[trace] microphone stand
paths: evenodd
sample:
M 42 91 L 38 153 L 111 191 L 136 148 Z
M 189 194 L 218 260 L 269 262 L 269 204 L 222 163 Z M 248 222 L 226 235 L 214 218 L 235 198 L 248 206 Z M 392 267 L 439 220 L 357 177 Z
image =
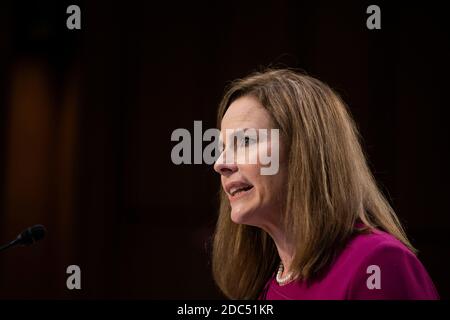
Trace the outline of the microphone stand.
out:
M 9 248 L 16 245 L 18 240 L 19 239 L 16 239 L 4 245 L 0 246 L 0 252 Z

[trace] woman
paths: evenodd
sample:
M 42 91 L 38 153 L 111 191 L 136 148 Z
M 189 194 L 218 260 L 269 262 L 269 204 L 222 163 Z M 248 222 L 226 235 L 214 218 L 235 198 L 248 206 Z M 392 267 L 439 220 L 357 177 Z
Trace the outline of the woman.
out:
M 380 191 L 370 171 L 360 144 L 357 129 L 344 103 L 332 89 L 317 79 L 288 70 L 267 70 L 233 82 L 219 105 L 218 117 L 223 148 L 214 168 L 221 176 L 222 185 L 219 216 L 214 237 L 212 262 L 214 279 L 225 295 L 233 299 L 439 299 L 438 294 L 428 274 L 415 255 L 416 251 L 408 240 L 395 213 Z M 261 175 L 262 162 L 238 161 L 239 150 L 258 156 L 263 152 L 270 153 L 274 142 L 278 143 L 279 166 L 275 175 Z M 279 129 L 279 140 L 266 144 L 261 136 L 245 135 L 249 129 Z M 236 141 L 238 129 L 242 133 Z

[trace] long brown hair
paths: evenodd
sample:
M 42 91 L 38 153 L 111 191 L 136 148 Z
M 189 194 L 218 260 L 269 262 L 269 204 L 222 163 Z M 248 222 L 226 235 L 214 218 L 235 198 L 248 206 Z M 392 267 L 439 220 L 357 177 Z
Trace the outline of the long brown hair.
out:
M 286 145 L 287 154 L 288 178 L 282 221 L 285 229 L 295 241 L 296 249 L 291 268 L 301 279 L 308 280 L 319 274 L 354 233 L 355 222 L 359 220 L 369 228 L 378 228 L 394 236 L 414 252 L 415 250 L 410 243 L 394 211 L 380 190 L 370 170 L 360 143 L 361 138 L 345 104 L 336 92 L 327 85 L 313 77 L 286 69 L 273 70 L 269 69 L 235 81 L 229 87 L 219 105 L 218 116 L 219 125 L 229 105 L 237 98 L 248 95 L 256 97 L 271 116 L 275 128 L 280 129 L 280 136 Z M 222 189 L 219 214 L 213 241 L 212 266 L 214 279 L 225 295 L 232 299 L 256 299 L 275 270 L 280 260 L 273 239 L 263 230 L 254 226 L 235 224 L 230 217 L 230 205 Z

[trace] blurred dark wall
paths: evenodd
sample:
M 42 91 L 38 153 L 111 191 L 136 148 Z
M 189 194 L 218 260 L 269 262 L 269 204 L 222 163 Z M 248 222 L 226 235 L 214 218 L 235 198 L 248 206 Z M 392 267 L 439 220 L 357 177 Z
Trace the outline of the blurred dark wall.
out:
M 348 104 L 359 126 L 373 171 L 406 228 L 411 239 L 443 298 L 450 298 L 449 262 L 448 146 L 447 101 L 449 41 L 442 7 L 379 3 L 382 13 L 382 29 L 370 31 L 365 27 L 367 3 L 359 2 L 282 1 L 252 3 L 236 2 L 161 4 L 138 2 L 116 3 L 51 1 L 34 3 L 6 1 L 0 5 L 0 242 L 7 242 L 28 225 L 42 223 L 48 228 L 48 238 L 31 248 L 19 248 L 0 253 L 0 298 L 222 298 L 211 278 L 208 243 L 215 225 L 219 179 L 209 165 L 174 166 L 169 155 L 174 144 L 170 139 L 172 131 L 181 127 L 193 132 L 193 120 L 202 120 L 204 130 L 215 126 L 216 107 L 227 83 L 261 67 L 270 65 L 300 68 L 328 83 L 340 93 Z M 77 2 L 82 9 L 82 30 L 66 30 L 66 7 Z M 66 289 L 66 267 L 71 264 L 80 265 L 82 272 L 82 291 Z

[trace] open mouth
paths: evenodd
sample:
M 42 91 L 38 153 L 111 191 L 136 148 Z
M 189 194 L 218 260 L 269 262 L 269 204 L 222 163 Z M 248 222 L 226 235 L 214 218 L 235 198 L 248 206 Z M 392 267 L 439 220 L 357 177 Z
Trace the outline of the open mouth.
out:
M 247 193 L 254 188 L 253 187 L 252 185 L 241 185 L 243 186 L 239 186 L 230 188 L 229 193 L 233 198 L 243 195 Z

